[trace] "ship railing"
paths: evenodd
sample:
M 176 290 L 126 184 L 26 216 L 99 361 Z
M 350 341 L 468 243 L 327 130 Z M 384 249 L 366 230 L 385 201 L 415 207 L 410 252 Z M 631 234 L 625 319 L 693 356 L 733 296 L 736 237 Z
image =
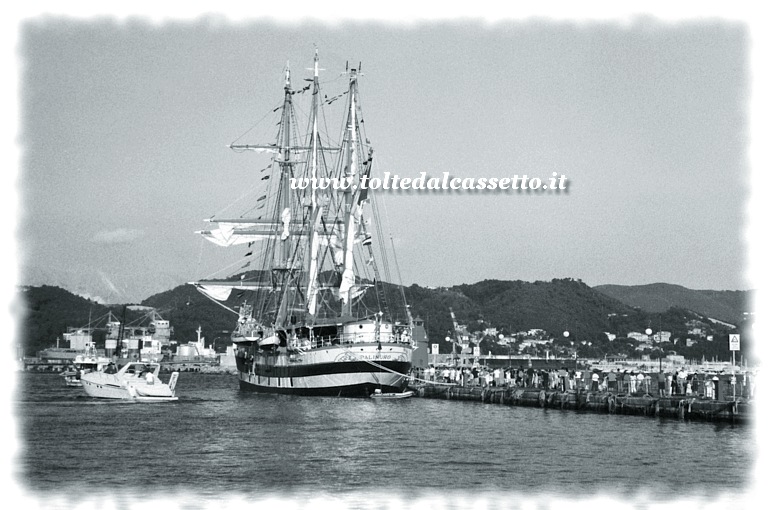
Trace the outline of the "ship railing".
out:
M 329 347 L 335 345 L 350 345 L 360 343 L 370 343 L 374 341 L 374 337 L 370 334 L 362 335 L 354 333 L 355 334 L 346 334 L 330 336 L 315 337 L 313 341 L 310 341 L 310 348 L 314 348 Z M 381 334 L 379 338 L 380 343 L 385 344 L 410 344 L 410 338 L 405 336 L 399 337 L 389 334 Z

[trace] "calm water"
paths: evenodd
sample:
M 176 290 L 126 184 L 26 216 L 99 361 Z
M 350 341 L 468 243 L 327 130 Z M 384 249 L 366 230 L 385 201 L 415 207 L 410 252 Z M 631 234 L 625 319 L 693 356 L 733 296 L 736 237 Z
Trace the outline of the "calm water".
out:
M 752 427 L 514 407 L 482 403 L 421 399 L 381 402 L 367 400 L 260 395 L 239 392 L 235 376 L 182 373 L 179 378 L 176 403 L 139 404 L 91 400 L 78 388 L 67 388 L 58 374 L 21 374 L 15 402 L 23 449 L 17 462 L 19 482 L 35 497 L 117 494 L 191 494 L 213 499 L 223 495 L 253 497 L 391 492 L 406 496 L 449 491 L 476 493 L 507 491 L 528 495 L 549 494 L 563 495 L 608 494 L 621 498 L 647 493 L 657 498 L 714 496 L 747 488 L 752 470 L 754 441 Z

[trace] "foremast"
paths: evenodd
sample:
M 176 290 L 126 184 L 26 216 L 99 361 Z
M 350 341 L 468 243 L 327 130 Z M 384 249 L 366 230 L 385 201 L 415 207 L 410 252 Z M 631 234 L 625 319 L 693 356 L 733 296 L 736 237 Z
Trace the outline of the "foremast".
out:
M 289 282 L 292 278 L 290 225 L 292 221 L 292 198 L 290 192 L 290 180 L 293 175 L 293 166 L 296 162 L 292 158 L 291 141 L 293 107 L 292 100 L 291 73 L 287 62 L 284 85 L 284 99 L 279 133 L 281 153 L 278 162 L 280 173 L 277 202 L 277 211 L 280 211 L 281 232 L 278 253 L 278 260 L 273 262 L 271 269 L 273 285 L 281 291 L 279 299 L 279 307 L 275 319 L 275 325 L 282 325 L 286 321 L 288 304 L 287 295 L 291 287 Z

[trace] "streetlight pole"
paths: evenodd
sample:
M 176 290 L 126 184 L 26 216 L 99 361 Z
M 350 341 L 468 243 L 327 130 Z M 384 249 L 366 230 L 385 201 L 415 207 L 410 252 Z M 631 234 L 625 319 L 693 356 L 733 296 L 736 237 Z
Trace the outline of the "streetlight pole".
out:
M 577 348 L 575 348 L 574 358 L 575 362 L 575 370 L 577 373 Z M 570 332 L 566 330 L 562 333 L 565 339 L 569 338 L 570 334 Z M 570 341 L 570 345 L 574 345 L 574 341 Z
M 662 336 L 659 331 L 658 334 L 658 348 L 660 352 L 659 353 L 659 372 L 662 372 L 662 349 L 660 345 L 662 342 Z M 648 335 L 652 335 L 653 332 L 651 328 L 647 328 L 644 332 Z

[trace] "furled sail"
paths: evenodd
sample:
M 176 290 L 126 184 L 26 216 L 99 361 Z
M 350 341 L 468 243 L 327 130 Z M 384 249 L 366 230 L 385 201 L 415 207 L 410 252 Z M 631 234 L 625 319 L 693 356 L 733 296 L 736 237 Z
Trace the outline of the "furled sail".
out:
M 310 260 L 308 268 L 307 310 L 310 315 L 315 315 L 319 290 L 318 273 L 319 268 L 318 257 L 320 245 L 319 232 L 322 217 L 315 189 L 311 189 L 310 208 L 312 220 L 310 226 L 311 230 L 310 251 Z M 312 115 L 310 173 L 313 183 L 318 175 L 318 131 L 317 116 L 319 89 L 318 74 L 318 55 L 316 50 L 314 62 L 313 93 L 311 115 Z
M 229 297 L 233 288 L 232 286 L 214 285 L 202 285 L 200 284 L 195 286 L 200 292 L 213 299 L 220 301 L 226 301 Z
M 209 297 L 218 301 L 224 301 L 228 299 L 233 289 L 242 290 L 254 291 L 262 289 L 272 289 L 272 284 L 251 281 L 235 280 L 237 281 L 215 280 L 210 280 L 201 282 L 188 282 L 195 287 L 198 291 Z
M 246 223 L 230 223 L 224 222 L 217 224 L 219 228 L 210 230 L 204 230 L 196 232 L 212 243 L 225 247 L 243 244 L 266 239 L 271 236 L 271 232 L 249 232 L 253 225 Z
M 344 304 L 349 304 L 350 290 L 355 283 L 353 251 L 355 239 L 356 215 L 358 208 L 358 204 L 349 202 L 347 203 L 357 211 L 348 211 L 347 223 L 345 237 L 345 244 L 344 267 L 342 274 L 339 290 L 341 299 Z M 347 143 L 348 157 L 348 177 L 355 178 L 358 172 L 357 129 L 355 95 L 351 93 L 347 127 L 348 135 Z M 351 79 L 350 90 L 352 91 L 355 86 L 355 81 Z M 356 194 L 360 196 L 360 188 Z
M 310 249 L 310 261 L 308 274 L 307 307 L 309 314 L 315 314 L 317 303 L 317 298 L 319 290 L 318 277 L 318 257 L 321 241 L 318 229 L 321 224 L 321 218 L 320 209 L 315 210 L 315 217 L 313 222 L 312 235 Z
M 291 222 L 290 212 L 285 210 L 281 222 L 262 222 L 258 224 L 252 223 L 218 222 L 219 229 L 205 230 L 195 232 L 215 244 L 226 247 L 265 240 L 280 235 L 282 240 L 287 238 L 291 235 L 295 236 L 308 235 L 302 231 L 300 223 Z

